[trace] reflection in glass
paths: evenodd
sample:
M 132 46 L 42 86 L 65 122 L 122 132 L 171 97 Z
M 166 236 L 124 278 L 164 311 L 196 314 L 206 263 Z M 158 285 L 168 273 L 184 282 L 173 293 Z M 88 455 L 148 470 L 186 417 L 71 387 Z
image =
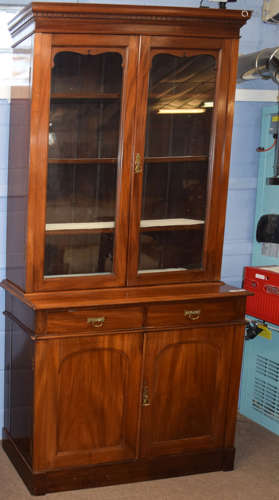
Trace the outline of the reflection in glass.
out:
M 55 55 L 52 73 L 49 133 L 49 156 L 47 188 L 45 270 L 45 277 L 82 275 L 101 273 L 111 273 L 113 269 L 113 249 L 116 203 L 117 165 L 121 103 L 122 77 L 122 56 L 117 53 L 80 54 L 73 52 L 61 52 Z
M 100 232 L 91 234 L 71 231 L 67 234 L 67 230 L 62 230 L 60 234 L 58 230 L 55 234 L 47 233 L 46 238 L 45 267 L 45 275 L 52 276 L 83 275 L 94 273 L 112 273 L 113 243 L 113 233 L 104 233 Z
M 210 139 L 216 77 L 216 62 L 214 56 L 205 54 L 189 56 L 164 54 L 154 55 L 150 75 L 148 101 L 141 218 L 140 229 L 139 271 L 161 271 L 173 269 L 197 269 L 202 268 L 204 235 L 205 230 Z
M 116 175 L 116 165 L 113 163 L 101 163 L 91 164 L 76 164 L 72 163 L 68 164 L 49 164 L 48 171 L 47 206 L 47 223 L 80 222 L 114 221 L 115 207 Z
M 200 266 L 200 255 L 202 250 L 203 240 L 203 227 L 200 223 L 199 225 L 190 225 L 188 229 L 184 228 L 180 230 L 176 228 L 174 229 L 170 228 L 166 231 L 163 230 L 146 232 L 144 230 L 140 235 L 140 257 L 139 270 L 171 270 L 175 269 L 180 270 L 185 270 L 185 262 L 187 262 L 187 269 L 194 269 Z
M 120 101 L 99 98 L 93 101 L 75 98 L 73 102 L 67 102 L 63 99 L 53 99 L 51 106 L 51 117 L 49 135 L 49 158 L 104 158 L 117 157 L 118 147 L 118 133 L 120 113 Z
M 207 160 L 197 162 L 193 161 L 183 162 L 145 163 L 143 181 L 142 214 L 142 219 L 157 219 L 161 218 L 168 219 L 183 218 L 200 220 L 205 218 L 207 181 L 208 165 Z

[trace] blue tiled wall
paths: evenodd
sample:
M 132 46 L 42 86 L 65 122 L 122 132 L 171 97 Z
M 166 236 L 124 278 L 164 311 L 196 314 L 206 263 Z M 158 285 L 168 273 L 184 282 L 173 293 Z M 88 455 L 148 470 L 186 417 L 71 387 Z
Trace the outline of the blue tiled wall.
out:
M 5 100 L 0 100 L 0 229 L 0 282 L 5 276 L 5 245 L 6 223 L 6 213 L 7 205 L 6 201 L 7 189 L 7 174 L 8 152 L 8 141 L 9 119 L 9 103 Z M 3 398 L 4 376 L 4 317 L 0 312 L 0 425 L 2 428 L 3 416 Z M 4 311 L 4 293 L 1 288 L 0 295 L 0 311 Z
M 275 148 L 273 148 L 267 152 L 259 155 L 259 170 L 257 190 L 257 196 L 255 216 L 255 222 L 253 238 L 253 246 L 252 265 L 258 266 L 265 265 L 278 265 L 279 261 L 278 256 L 274 255 L 266 255 L 266 252 L 263 252 L 263 243 L 256 241 L 256 229 L 259 221 L 264 214 L 277 214 L 279 209 L 279 205 L 278 186 L 274 185 L 268 185 L 265 180 L 269 177 L 273 177 L 274 173 L 275 158 L 276 152 Z M 265 106 L 263 110 L 262 122 L 261 145 L 266 145 L 271 146 L 273 141 L 270 127 L 272 123 L 271 118 L 273 114 L 279 114 L 278 104 Z
M 256 149 L 260 141 L 261 112 L 263 107 L 267 103 L 257 102 L 237 102 L 235 108 L 235 114 L 232 145 L 231 168 L 227 212 L 227 219 L 225 235 L 222 279 L 232 284 L 241 285 L 243 268 L 251 262 L 253 228 L 254 224 L 256 186 L 257 180 L 258 159 Z M 261 19 L 262 0 L 240 0 L 235 3 L 229 4 L 229 8 L 253 10 L 253 16 L 241 32 L 240 53 L 247 53 L 256 51 L 262 48 L 278 46 L 279 40 L 279 25 L 264 24 Z M 8 144 L 9 104 L 6 100 L 0 100 L 0 246 L 0 279 L 5 278 L 5 253 L 6 211 L 7 172 Z M 107 0 L 97 0 L 97 3 L 108 3 L 196 7 L 200 5 L 200 0 Z M 0 427 L 2 427 L 3 415 L 3 381 L 4 359 L 4 318 L 0 314 Z M 258 80 L 241 84 L 241 88 L 252 89 L 277 89 L 274 84 Z M 4 292 L 0 290 L 0 311 L 4 310 Z M 216 6 L 205 0 L 204 6 Z M 5 5 L 14 3 L 13 0 L 6 0 Z M 29 0 L 25 0 L 20 3 L 29 3 Z
M 262 111 L 267 102 L 239 102 L 235 103 L 235 109 L 231 156 L 230 178 L 226 219 L 226 225 L 223 256 L 222 279 L 236 286 L 241 286 L 242 281 L 243 267 L 251 263 L 255 210 L 259 155 L 256 150 L 260 143 Z M 250 53 L 268 47 L 274 47 L 279 45 L 279 26 L 265 23 L 261 20 L 263 0 L 239 0 L 238 2 L 230 4 L 229 8 L 247 9 L 253 11 L 251 19 L 241 30 L 240 49 L 240 54 Z M 243 89 L 278 90 L 278 86 L 271 81 L 256 80 L 239 84 L 238 87 Z
M 252 243 L 253 237 L 256 193 L 258 162 L 258 154 L 255 149 L 260 145 L 260 134 L 261 118 L 263 103 L 253 102 L 237 102 L 235 105 L 235 112 L 232 145 L 230 176 L 226 220 L 225 238 L 224 243 L 222 274 L 222 279 L 233 285 L 241 286 L 243 267 L 251 264 Z

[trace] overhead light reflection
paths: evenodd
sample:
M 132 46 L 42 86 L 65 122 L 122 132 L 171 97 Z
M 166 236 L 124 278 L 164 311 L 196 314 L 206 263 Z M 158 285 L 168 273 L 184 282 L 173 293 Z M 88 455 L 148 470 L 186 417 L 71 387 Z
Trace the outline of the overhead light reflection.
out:
M 212 101 L 206 101 L 208 102 L 204 102 L 203 105 L 204 108 L 213 108 L 214 106 L 214 102 Z
M 205 112 L 207 110 L 204 108 L 183 108 L 173 109 L 163 108 L 158 110 L 158 114 L 200 114 Z

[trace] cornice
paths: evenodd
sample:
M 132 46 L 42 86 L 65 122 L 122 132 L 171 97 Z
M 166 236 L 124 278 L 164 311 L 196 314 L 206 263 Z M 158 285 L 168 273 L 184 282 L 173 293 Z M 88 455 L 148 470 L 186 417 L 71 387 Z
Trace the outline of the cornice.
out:
M 76 25 L 75 32 L 88 32 L 90 26 L 98 28 L 98 25 L 108 23 L 109 27 L 113 23 L 117 24 L 121 32 L 121 25 L 126 25 L 125 31 L 127 34 L 127 24 L 152 25 L 169 25 L 173 28 L 174 25 L 180 26 L 192 24 L 207 26 L 214 24 L 230 29 L 230 35 L 237 38 L 239 30 L 246 22 L 249 18 L 251 13 L 246 11 L 175 7 L 162 7 L 126 5 L 90 4 L 55 3 L 33 3 L 24 8 L 20 12 L 9 24 L 9 28 L 13 37 L 17 37 L 19 33 L 30 27 L 30 32 L 63 32 L 64 29 L 68 33 L 67 25 L 72 25 L 76 21 Z

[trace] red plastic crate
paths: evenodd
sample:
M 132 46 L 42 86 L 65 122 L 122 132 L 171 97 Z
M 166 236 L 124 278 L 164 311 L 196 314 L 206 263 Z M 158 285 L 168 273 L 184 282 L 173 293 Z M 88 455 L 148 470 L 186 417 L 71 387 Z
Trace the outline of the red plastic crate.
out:
M 255 295 L 247 297 L 246 313 L 274 324 L 279 324 L 279 266 L 254 267 L 250 266 L 245 268 L 243 287 L 247 290 L 253 292 Z

